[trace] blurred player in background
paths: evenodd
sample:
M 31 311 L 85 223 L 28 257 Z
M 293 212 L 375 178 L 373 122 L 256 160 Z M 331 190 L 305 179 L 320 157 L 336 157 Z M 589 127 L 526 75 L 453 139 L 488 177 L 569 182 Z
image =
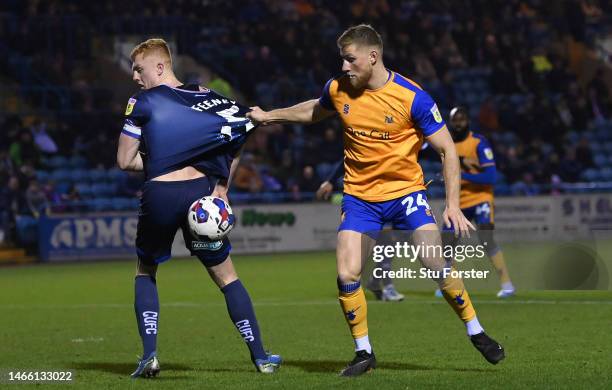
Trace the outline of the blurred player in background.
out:
M 379 34 L 369 25 L 360 25 L 349 28 L 337 40 L 342 60 L 342 74 L 328 81 L 320 98 L 303 102 L 291 107 L 266 112 L 255 106 L 248 116 L 258 123 L 291 122 L 312 123 L 339 114 L 344 126 L 344 196 L 342 202 L 342 221 L 338 229 L 337 262 L 339 301 L 355 343 L 356 356 L 340 374 L 344 376 L 356 376 L 375 368 L 376 360 L 368 336 L 366 299 L 360 281 L 364 258 L 361 253 L 362 243 L 368 240 L 368 234 L 377 234 L 385 224 L 391 223 L 394 229 L 414 231 L 413 238 L 415 243 L 434 246 L 441 245 L 441 236 L 426 198 L 422 169 L 416 160 L 424 138 L 442 156 L 446 191 L 446 207 L 443 214 L 444 224 L 454 226 L 456 232 L 467 235 L 472 227 L 459 208 L 460 169 L 455 146 L 436 105 L 429 95 L 414 82 L 386 68 L 383 63 L 383 43 Z M 472 343 L 489 362 L 494 364 L 505 358 L 502 346 L 486 335 L 478 320 L 470 298 L 461 279 L 448 272 L 446 279 L 441 276 L 436 280 L 447 301 L 465 324 Z M 450 269 L 443 257 L 435 254 L 420 259 L 426 267 L 443 275 Z
M 365 287 L 371 291 L 377 300 L 396 302 L 405 299 L 404 295 L 397 291 L 393 283 L 393 279 L 389 277 L 387 273 L 382 273 L 383 278 L 375 278 L 374 269 Z M 322 183 L 316 193 L 317 199 L 325 200 L 329 199 L 334 190 L 334 186 L 343 174 L 343 160 L 340 160 L 334 167 L 328 178 Z M 381 262 L 375 264 L 375 268 L 379 268 L 383 271 L 388 271 L 392 270 L 392 257 L 385 256 Z M 377 245 L 385 245 L 385 242 L 377 241 Z M 394 239 L 385 235 L 390 240 Z
M 515 289 L 511 281 L 502 251 L 494 239 L 494 186 L 496 179 L 496 167 L 492 149 L 488 141 L 482 136 L 469 130 L 469 112 L 463 107 L 454 107 L 450 112 L 450 130 L 460 160 L 462 172 L 461 176 L 460 207 L 466 217 L 474 222 L 478 229 L 478 238 L 485 247 L 488 255 L 500 278 L 501 288 L 497 295 L 500 299 L 515 295 Z
M 171 246 L 178 228 L 182 228 L 186 245 L 193 255 L 198 257 L 224 295 L 230 317 L 249 348 L 251 358 L 258 371 L 268 373 L 276 372 L 281 362 L 280 356 L 268 354 L 263 347 L 258 325 L 249 295 L 239 279 L 229 255 L 231 246 L 227 237 L 220 241 L 204 242 L 194 240 L 187 226 L 188 208 L 196 200 L 209 194 L 227 200 L 227 191 L 238 160 L 238 153 L 253 125 L 245 116 L 247 109 L 205 88 L 194 85 L 183 85 L 173 74 L 171 52 L 163 39 L 150 39 L 136 46 L 131 53 L 133 78 L 143 90 L 129 99 L 125 114 L 126 119 L 119 141 L 117 159 L 119 167 L 124 170 L 144 171 L 146 180 L 140 205 L 136 242 L 138 261 L 135 283 L 135 313 L 144 351 L 133 377 L 152 377 L 157 375 L 160 369 L 156 350 L 159 313 L 159 303 L 156 282 L 157 266 L 171 257 Z

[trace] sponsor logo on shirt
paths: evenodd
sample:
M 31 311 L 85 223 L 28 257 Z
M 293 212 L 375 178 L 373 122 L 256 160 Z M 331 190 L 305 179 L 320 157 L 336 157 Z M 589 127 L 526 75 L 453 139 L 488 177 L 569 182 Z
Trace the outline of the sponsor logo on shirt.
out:
M 438 108 L 436 104 L 434 104 L 430 110 L 434 118 L 437 123 L 442 123 L 443 120 Z
M 136 99 L 132 98 L 131 97 L 128 101 L 127 108 L 126 106 L 125 114 L 126 116 L 131 114 L 133 110 L 134 106 L 137 101 Z

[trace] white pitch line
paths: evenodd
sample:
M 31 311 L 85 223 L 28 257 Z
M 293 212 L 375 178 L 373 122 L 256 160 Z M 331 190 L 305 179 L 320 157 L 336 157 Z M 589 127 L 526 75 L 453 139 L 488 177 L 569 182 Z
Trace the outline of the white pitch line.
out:
M 509 305 L 612 305 L 612 301 L 605 300 L 530 300 L 506 299 L 508 300 L 474 300 L 474 304 Z M 0 309 L 118 309 L 133 308 L 133 304 L 107 303 L 92 303 L 90 304 L 72 304 L 58 305 L 54 304 L 44 305 L 30 305 L 18 304 L 0 305 Z M 269 307 L 314 306 L 338 305 L 337 300 L 322 300 L 318 301 L 264 301 L 254 302 L 254 306 L 260 307 L 271 306 Z M 225 307 L 226 303 L 167 302 L 169 303 L 160 303 L 161 307 L 180 308 L 195 308 L 218 307 Z M 446 304 L 446 301 L 442 299 L 420 300 L 411 300 L 408 298 L 398 305 L 411 304 L 417 305 L 422 304 Z M 377 301 L 369 301 L 368 304 L 388 304 L 388 303 Z

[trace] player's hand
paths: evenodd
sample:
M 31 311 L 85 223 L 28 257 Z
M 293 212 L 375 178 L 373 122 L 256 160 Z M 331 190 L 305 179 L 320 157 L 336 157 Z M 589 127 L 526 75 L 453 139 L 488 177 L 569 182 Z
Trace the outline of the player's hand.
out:
M 263 110 L 259 107 L 257 106 L 253 106 L 255 107 L 250 107 L 251 111 L 246 113 L 246 117 L 251 120 L 254 124 L 261 124 L 266 125 L 267 123 L 267 112 Z
M 328 200 L 333 191 L 333 187 L 332 183 L 328 181 L 324 181 L 316 192 L 316 199 L 321 200 Z
M 225 202 L 229 204 L 229 202 L 227 194 L 228 190 L 227 186 L 223 184 L 217 183 L 211 194 L 211 196 L 220 198 L 224 200 Z
M 460 235 L 463 237 L 470 237 L 469 229 L 476 231 L 475 228 L 458 207 L 451 207 L 447 206 L 444 211 L 443 216 L 444 223 L 447 228 L 454 227 L 455 237 L 459 237 Z

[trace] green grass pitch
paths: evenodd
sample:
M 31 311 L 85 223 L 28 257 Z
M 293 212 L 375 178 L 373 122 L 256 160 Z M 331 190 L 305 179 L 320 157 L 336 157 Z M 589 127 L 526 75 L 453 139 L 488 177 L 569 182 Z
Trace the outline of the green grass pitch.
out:
M 285 362 L 278 374 L 267 376 L 256 373 L 248 357 L 248 352 L 228 317 L 222 295 L 196 260 L 173 260 L 161 266 L 157 277 L 161 304 L 158 349 L 162 370 L 155 380 L 130 380 L 129 375 L 136 366 L 136 357 L 141 351 L 132 305 L 134 261 L 12 267 L 0 269 L 0 370 L 75 370 L 74 388 L 264 388 L 293 389 L 368 388 L 393 389 L 420 388 L 612 388 L 612 292 L 520 292 L 514 300 L 498 301 L 493 291 L 472 293 L 480 321 L 488 332 L 506 347 L 507 358 L 497 366 L 489 365 L 470 344 L 462 324 L 444 301 L 433 297 L 433 282 L 431 291 L 406 291 L 406 301 L 398 303 L 382 303 L 369 300 L 369 330 L 380 368 L 359 378 L 339 378 L 336 373 L 353 357 L 353 344 L 336 300 L 335 261 L 332 252 L 318 253 L 234 257 L 236 267 L 254 302 L 266 348 L 283 356 Z

